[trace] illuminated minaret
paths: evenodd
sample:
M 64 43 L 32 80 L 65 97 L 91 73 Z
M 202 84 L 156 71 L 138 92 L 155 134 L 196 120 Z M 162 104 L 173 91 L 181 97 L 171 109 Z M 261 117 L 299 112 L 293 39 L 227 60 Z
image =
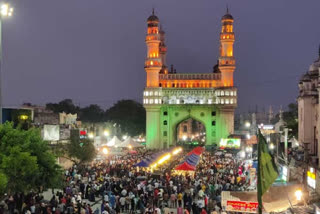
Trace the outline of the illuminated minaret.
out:
M 159 21 L 158 17 L 154 14 L 154 9 L 152 13 L 152 14 L 148 19 L 147 21 L 148 27 L 146 38 L 147 52 L 147 57 L 145 61 L 145 68 L 147 75 L 146 87 L 148 88 L 153 87 L 159 87 L 159 73 L 162 67 L 162 61 L 159 52 L 159 47 L 161 40 L 160 41 L 159 25 Z
M 233 30 L 233 24 L 234 20 L 232 16 L 229 12 L 228 7 L 227 9 L 227 13 L 223 16 L 221 21 L 222 23 L 222 29 L 220 35 L 220 51 L 219 64 L 219 68 L 221 72 L 221 81 L 223 86 L 228 87 L 233 86 L 233 73 L 235 69 L 235 60 L 233 50 L 233 46 L 235 39 L 234 33 Z

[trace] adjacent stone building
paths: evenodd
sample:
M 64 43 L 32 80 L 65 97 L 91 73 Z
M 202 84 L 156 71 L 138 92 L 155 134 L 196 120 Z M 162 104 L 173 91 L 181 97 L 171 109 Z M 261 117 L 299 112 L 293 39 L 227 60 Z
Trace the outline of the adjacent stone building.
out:
M 300 144 L 303 143 L 308 150 L 308 153 L 315 158 L 318 156 L 319 152 L 318 139 L 319 141 L 319 97 L 320 81 L 319 77 L 320 69 L 320 47 L 318 59 L 311 64 L 308 71 L 301 77 L 299 84 L 298 109 L 299 130 L 298 135 Z

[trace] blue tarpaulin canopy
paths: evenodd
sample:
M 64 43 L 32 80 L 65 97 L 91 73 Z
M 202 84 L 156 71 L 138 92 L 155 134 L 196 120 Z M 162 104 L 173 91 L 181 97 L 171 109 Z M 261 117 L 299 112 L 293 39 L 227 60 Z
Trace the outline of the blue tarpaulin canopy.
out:
M 194 166 L 196 166 L 199 162 L 200 157 L 198 156 L 192 156 L 194 157 L 190 156 L 186 159 L 185 163 L 186 162 L 191 165 Z

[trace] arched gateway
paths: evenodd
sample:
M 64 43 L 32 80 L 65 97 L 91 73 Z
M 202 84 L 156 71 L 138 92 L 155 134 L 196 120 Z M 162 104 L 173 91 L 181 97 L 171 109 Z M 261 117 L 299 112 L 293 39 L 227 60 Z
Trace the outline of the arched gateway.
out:
M 147 49 L 147 58 L 145 62 L 145 68 L 147 75 L 146 87 L 144 91 L 144 96 L 143 103 L 146 110 L 147 117 L 146 128 L 146 144 L 148 148 L 155 148 L 160 149 L 176 145 L 177 141 L 177 125 L 186 119 L 191 118 L 200 122 L 205 126 L 205 141 L 206 145 L 212 145 L 218 143 L 221 138 L 226 138 L 229 134 L 233 133 L 234 127 L 234 112 L 237 102 L 237 90 L 233 85 L 233 73 L 235 69 L 235 60 L 233 54 L 234 33 L 233 32 L 233 17 L 228 13 L 222 17 L 222 30 L 220 36 L 220 56 L 217 64 L 214 68 L 212 73 L 177 73 L 172 67 L 169 72 L 166 63 L 166 55 L 167 49 L 165 45 L 165 34 L 163 30 L 159 28 L 159 18 L 153 13 L 148 19 L 148 29 L 146 39 Z

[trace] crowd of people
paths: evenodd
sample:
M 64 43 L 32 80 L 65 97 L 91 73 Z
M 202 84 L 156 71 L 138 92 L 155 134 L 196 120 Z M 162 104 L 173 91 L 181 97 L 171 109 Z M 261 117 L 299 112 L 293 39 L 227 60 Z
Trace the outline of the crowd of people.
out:
M 143 168 L 135 167 L 136 163 L 152 154 L 152 151 L 118 157 L 114 157 L 101 162 L 96 162 L 89 165 L 80 167 L 75 165 L 64 172 L 64 189 L 54 193 L 50 201 L 44 202 L 41 195 L 31 193 L 25 196 L 17 195 L 8 197 L 4 203 L 0 207 L 0 214 L 7 212 L 11 214 L 15 212 L 32 214 L 37 213 L 49 214 L 53 213 L 104 214 L 131 213 L 163 214 L 181 213 L 204 214 L 214 212 L 219 213 L 223 211 L 221 200 L 221 191 L 241 191 L 246 189 L 250 183 L 250 179 L 248 179 L 248 166 L 243 162 L 232 157 L 227 157 L 224 155 L 214 155 L 208 152 L 203 152 L 195 173 L 177 174 L 173 169 L 178 159 L 172 164 L 164 165 L 160 173 Z M 183 159 L 183 154 L 179 157 Z M 173 208 L 177 211 L 172 212 Z

